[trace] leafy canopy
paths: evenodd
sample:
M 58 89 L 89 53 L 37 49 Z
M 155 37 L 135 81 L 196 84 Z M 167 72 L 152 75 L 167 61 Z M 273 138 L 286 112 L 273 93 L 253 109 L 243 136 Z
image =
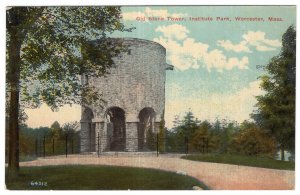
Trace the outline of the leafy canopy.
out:
M 70 104 L 74 103 L 83 104 L 92 101 L 101 103 L 100 95 L 92 87 L 80 82 L 80 75 L 93 76 L 102 76 L 108 72 L 108 69 L 114 65 L 113 58 L 118 56 L 124 49 L 121 41 L 112 43 L 112 40 L 107 38 L 107 35 L 117 31 L 131 31 L 132 29 L 128 29 L 120 22 L 121 18 L 121 12 L 120 7 L 14 7 L 7 10 L 7 33 L 8 37 L 7 48 L 11 42 L 13 32 L 17 31 L 17 37 L 21 43 L 20 52 L 21 63 L 13 66 L 20 66 L 20 78 L 19 83 L 22 101 L 26 106 L 35 107 L 44 102 L 53 109 L 65 104 Z M 9 88 L 15 74 L 15 68 L 10 65 L 7 68 L 7 83 Z M 90 40 L 98 40 L 96 45 Z
M 267 74 L 261 77 L 262 82 L 261 87 L 267 94 L 257 97 L 258 102 L 257 106 L 257 110 L 252 116 L 255 120 L 262 128 L 267 130 L 271 135 L 275 136 L 282 149 L 287 149 L 294 150 L 295 128 L 295 109 L 296 65 L 296 32 L 293 26 L 290 26 L 284 34 L 282 38 L 282 49 L 280 54 L 272 58 L 265 68 L 267 72 Z

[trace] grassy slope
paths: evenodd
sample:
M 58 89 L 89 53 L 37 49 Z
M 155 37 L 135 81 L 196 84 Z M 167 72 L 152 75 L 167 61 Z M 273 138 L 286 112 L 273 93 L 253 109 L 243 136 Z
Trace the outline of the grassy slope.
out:
M 275 169 L 294 170 L 295 170 L 295 163 L 293 162 L 289 162 L 281 161 L 269 158 L 250 156 L 233 155 L 227 154 L 200 154 L 198 155 L 190 155 L 182 157 L 184 159 L 207 162 L 223 163 L 228 164 L 243 165 L 248 166 L 259 167 Z
M 66 190 L 64 189 L 73 190 L 125 190 L 129 189 L 136 190 L 158 189 L 163 190 L 181 190 L 192 189 L 193 186 L 199 186 L 205 189 L 207 189 L 205 185 L 193 178 L 188 176 L 179 175 L 175 173 L 151 169 L 147 169 L 126 167 L 104 166 L 92 166 L 74 165 L 72 166 L 56 166 L 34 167 L 21 167 L 19 177 L 14 179 L 8 179 L 6 183 L 8 189 L 33 189 L 31 190 L 38 189 L 47 190 L 51 189 L 56 190 Z M 30 181 L 47 182 L 47 186 L 30 186 Z

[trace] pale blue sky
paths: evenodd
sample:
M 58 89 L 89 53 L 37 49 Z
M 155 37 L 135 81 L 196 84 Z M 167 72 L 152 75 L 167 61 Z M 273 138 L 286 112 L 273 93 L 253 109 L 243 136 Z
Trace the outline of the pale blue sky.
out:
M 124 22 L 127 27 L 135 26 L 137 28 L 131 32 L 124 32 L 114 33 L 113 37 L 131 37 L 160 42 L 167 50 L 167 62 L 175 66 L 175 70 L 167 71 L 166 86 L 166 111 L 165 115 L 167 126 L 171 127 L 175 115 L 183 116 L 190 108 L 200 120 L 220 118 L 225 118 L 241 122 L 245 119 L 249 119 L 249 115 L 252 111 L 256 102 L 254 96 L 264 93 L 259 89 L 259 80 L 256 78 L 263 74 L 262 70 L 255 67 L 259 65 L 265 65 L 271 57 L 280 53 L 281 37 L 288 27 L 296 24 L 296 7 L 292 6 L 145 6 L 122 7 Z M 188 20 L 181 22 L 163 21 L 146 21 L 142 22 L 135 19 L 140 16 L 173 17 L 184 17 Z M 209 21 L 194 22 L 188 21 L 189 17 L 229 17 L 231 21 Z M 240 22 L 234 20 L 235 17 L 254 17 L 265 18 L 264 22 L 253 22 L 248 21 Z M 268 22 L 268 17 L 283 18 L 282 22 Z

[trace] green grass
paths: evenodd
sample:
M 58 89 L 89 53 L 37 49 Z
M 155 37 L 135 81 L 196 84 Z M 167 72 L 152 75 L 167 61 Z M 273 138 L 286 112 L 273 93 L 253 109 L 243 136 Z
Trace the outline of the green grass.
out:
M 184 159 L 192 160 L 197 161 L 208 162 L 221 163 L 228 164 L 241 165 L 266 168 L 276 169 L 291 170 L 295 170 L 295 162 L 291 162 L 281 161 L 270 158 L 265 157 L 247 156 L 238 155 L 226 154 L 199 154 L 197 155 L 190 155 L 182 157 Z
M 188 176 L 180 175 L 172 172 L 162 171 L 153 169 L 135 168 L 129 167 L 107 166 L 77 165 L 72 165 L 68 166 L 55 166 L 33 167 L 21 167 L 19 176 L 13 179 L 9 178 L 6 179 L 6 185 L 8 189 L 15 190 L 50 190 L 48 189 L 57 190 L 129 190 L 127 189 L 136 190 L 185 190 L 192 189 L 193 186 L 199 186 L 204 189 L 208 189 L 205 185 L 194 178 Z M 47 183 L 47 186 L 31 186 L 31 182 L 40 182 L 43 184 Z

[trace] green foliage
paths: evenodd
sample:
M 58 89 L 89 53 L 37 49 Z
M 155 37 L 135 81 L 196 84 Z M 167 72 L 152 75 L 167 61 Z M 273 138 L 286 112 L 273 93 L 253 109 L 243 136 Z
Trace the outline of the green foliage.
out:
M 57 121 L 53 122 L 53 124 L 51 126 L 52 129 L 60 129 L 61 128 L 59 123 L 60 122 Z
M 225 153 L 229 152 L 229 148 L 232 138 L 234 134 L 239 128 L 236 122 L 232 122 L 225 120 L 217 120 L 211 123 L 207 121 L 200 122 L 199 120 L 194 117 L 193 113 L 189 111 L 181 122 L 178 118 L 176 124 L 180 124 L 174 128 L 174 133 L 168 134 L 175 137 L 173 138 L 167 138 L 171 141 L 168 142 L 173 144 L 172 147 L 178 150 L 184 151 L 186 147 L 189 147 L 189 152 L 214 152 Z M 187 137 L 189 144 L 186 146 L 185 139 Z
M 233 138 L 231 146 L 232 146 L 232 151 L 239 154 L 252 155 L 262 155 L 274 157 L 276 150 L 275 139 L 271 137 L 253 123 L 245 122 L 244 122 L 241 129 Z
M 78 125 L 78 122 L 72 122 L 64 124 L 62 128 L 56 120 L 49 129 L 49 127 L 30 128 L 26 126 L 21 126 L 20 131 L 20 159 L 26 159 L 38 156 L 43 156 L 44 152 L 44 138 L 45 140 L 45 156 L 54 155 L 65 154 L 66 150 L 66 135 L 68 135 L 68 153 L 79 153 L 80 149 L 80 138 L 79 131 L 76 131 L 76 129 L 72 129 Z
M 188 153 L 205 153 L 228 154 L 255 155 L 275 157 L 276 150 L 276 146 L 274 138 L 256 124 L 244 121 L 241 125 L 234 121 L 222 120 L 217 120 L 213 122 L 206 121 L 200 122 L 194 119 L 193 114 L 189 111 L 182 121 L 176 119 L 178 126 L 173 127 L 173 131 L 167 129 L 165 136 L 166 143 L 165 147 L 167 152 L 177 152 L 184 153 L 188 147 Z M 194 133 L 187 137 L 183 136 L 188 136 L 191 131 Z
M 290 26 L 284 34 L 282 38 L 282 44 L 283 46 L 280 54 L 272 58 L 265 68 L 267 72 L 267 74 L 261 77 L 261 88 L 266 91 L 267 94 L 257 97 L 258 102 L 257 106 L 257 110 L 252 116 L 255 120 L 262 128 L 267 130 L 270 135 L 274 136 L 281 150 L 283 151 L 287 149 L 293 153 L 295 149 L 295 99 L 296 57 L 296 32 L 294 27 Z
M 189 139 L 189 137 L 190 139 L 198 127 L 198 124 L 196 124 L 200 122 L 196 119 L 191 111 L 188 111 L 181 121 L 178 122 L 179 126 L 175 127 L 174 131 L 175 130 L 178 136 L 178 138 L 180 138 L 184 139 L 185 137 Z
M 20 108 L 27 107 L 31 107 L 36 108 L 44 102 L 54 110 L 65 104 L 89 104 L 92 102 L 101 106 L 104 101 L 99 93 L 92 87 L 84 83 L 80 82 L 80 75 L 87 77 L 95 76 L 98 77 L 105 75 L 110 67 L 114 66 L 113 58 L 119 56 L 120 52 L 128 50 L 123 45 L 121 40 L 114 42 L 106 36 L 116 31 L 131 31 L 133 28 L 127 29 L 121 22 L 121 8 L 112 6 L 100 6 L 90 7 L 86 6 L 68 7 L 11 7 L 6 10 L 6 30 L 7 40 L 6 45 L 7 49 L 6 55 L 7 59 L 6 70 L 6 83 L 8 95 L 8 109 L 9 155 L 9 169 L 12 174 L 17 173 L 19 165 L 18 161 L 19 157 L 18 145 L 19 133 Z M 93 45 L 90 40 L 98 40 Z
M 184 152 L 185 144 L 183 139 L 181 138 L 179 139 L 176 133 L 177 132 L 172 131 L 167 129 L 165 132 L 165 148 L 166 152 Z
M 50 135 L 55 138 L 57 139 L 61 139 L 63 137 L 62 128 L 61 128 L 59 123 L 56 121 L 51 125 L 51 131 Z
M 35 146 L 34 146 L 35 141 L 35 137 L 33 136 L 28 136 L 24 130 L 21 130 L 20 133 L 19 142 L 20 142 L 19 146 L 20 152 L 20 156 L 34 156 Z
M 215 150 L 217 147 L 217 142 L 216 138 L 212 132 L 210 123 L 206 121 L 203 121 L 199 126 L 197 130 L 196 130 L 189 143 L 190 147 L 190 149 L 194 152 L 202 152 L 202 153 L 206 152 L 210 152 L 215 151 Z
M 48 136 L 51 134 L 51 129 L 47 127 L 31 128 L 27 127 L 26 125 L 22 125 L 20 128 L 19 145 L 20 155 L 20 159 L 33 159 L 33 157 L 36 157 L 36 147 L 38 147 L 38 151 L 37 151 L 40 155 L 42 152 L 42 141 L 45 136 L 47 137 Z M 40 141 L 37 143 L 38 139 Z M 35 145 L 38 144 L 38 146 Z
M 69 135 L 69 136 L 73 136 L 79 128 L 79 123 L 76 121 L 72 122 L 69 122 L 64 124 L 62 128 L 63 133 Z
M 26 125 L 22 125 L 20 128 L 20 132 L 22 132 L 25 137 L 42 138 L 42 137 L 51 135 L 51 128 L 47 127 L 41 127 L 35 128 L 31 128 Z
M 21 45 L 20 50 L 20 64 L 8 64 L 8 84 L 11 78 L 10 74 L 11 66 L 20 66 L 20 82 L 21 86 L 22 102 L 34 107 L 39 105 L 41 101 L 46 103 L 54 109 L 64 104 L 81 103 L 81 101 L 93 101 L 98 94 L 90 87 L 82 84 L 79 79 L 78 75 L 97 76 L 102 76 L 107 73 L 107 69 L 114 65 L 112 58 L 118 56 L 123 49 L 121 41 L 112 43 L 112 40 L 108 39 L 106 35 L 116 31 L 129 31 L 132 29 L 126 29 L 120 21 L 121 15 L 121 11 L 119 7 L 14 7 L 7 11 L 8 20 L 7 23 L 7 31 L 10 35 L 12 29 L 17 30 L 17 35 Z M 98 41 L 96 45 L 89 41 L 98 39 Z M 11 41 L 8 40 L 8 47 Z M 84 94 L 84 98 L 79 98 Z M 10 57 L 10 52 L 7 57 Z
M 239 129 L 238 125 L 234 122 L 229 122 L 223 119 L 222 124 L 217 121 L 216 122 L 214 126 L 218 129 L 214 129 L 215 134 L 218 144 L 218 150 L 217 148 L 218 153 L 228 153 L 230 150 L 230 145 L 231 145 L 234 134 L 239 131 Z
M 184 117 L 183 116 L 183 120 L 180 120 L 178 116 L 175 116 L 175 120 L 174 123 L 175 127 L 170 131 L 166 129 L 166 139 L 165 137 L 166 143 L 166 151 L 169 152 L 177 152 L 184 153 L 186 149 L 186 139 L 190 140 L 197 129 L 199 123 L 198 119 L 196 119 L 191 111 L 188 111 Z

